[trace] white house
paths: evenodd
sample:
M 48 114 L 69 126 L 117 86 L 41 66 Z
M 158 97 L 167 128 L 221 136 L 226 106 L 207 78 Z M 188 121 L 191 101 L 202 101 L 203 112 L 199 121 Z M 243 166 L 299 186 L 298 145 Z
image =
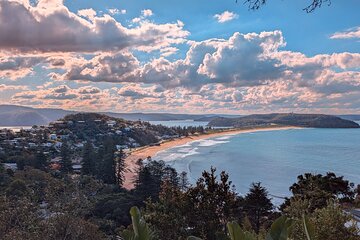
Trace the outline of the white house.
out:
M 4 163 L 4 167 L 5 169 L 9 169 L 14 171 L 17 170 L 17 163 Z
M 52 140 L 56 140 L 57 139 L 57 135 L 55 134 L 50 134 L 49 139 Z

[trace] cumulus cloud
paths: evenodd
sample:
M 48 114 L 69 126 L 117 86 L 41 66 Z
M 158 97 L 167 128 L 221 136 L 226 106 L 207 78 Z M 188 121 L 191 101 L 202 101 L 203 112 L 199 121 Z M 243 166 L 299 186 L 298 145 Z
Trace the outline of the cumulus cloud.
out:
M 284 41 L 280 31 L 276 31 L 272 32 L 265 32 L 258 34 L 248 34 L 244 35 L 236 32 L 229 40 L 218 47 L 215 52 L 206 54 L 198 70 L 198 73 L 207 76 L 211 82 L 226 83 L 232 86 L 237 86 L 258 85 L 267 80 L 275 80 L 281 78 L 286 67 L 279 65 L 280 61 L 271 57 L 272 53 L 277 51 L 279 47 L 284 46 Z
M 120 52 L 112 54 L 106 53 L 100 54 L 91 59 L 74 61 L 74 64 L 67 65 L 65 74 L 59 75 L 59 80 L 68 80 L 100 82 L 151 84 L 163 87 L 165 91 L 177 88 L 188 89 L 192 92 L 198 92 L 206 86 L 219 85 L 232 90 L 225 95 L 209 94 L 219 101 L 221 95 L 228 102 L 250 101 L 254 103 L 254 97 L 245 97 L 252 92 L 244 88 L 261 89 L 261 92 L 279 91 L 273 98 L 280 97 L 280 92 L 284 92 L 284 98 L 295 97 L 290 91 L 304 91 L 313 92 L 312 96 L 320 96 L 317 94 L 331 94 L 358 89 L 358 74 L 352 70 L 360 67 L 360 53 L 340 53 L 328 55 L 324 54 L 308 57 L 302 53 L 280 50 L 286 44 L 280 31 L 267 32 L 244 34 L 236 33 L 228 39 L 212 39 L 199 42 L 190 42 L 190 47 L 184 59 L 170 61 L 162 57 L 155 59 L 143 64 L 130 52 Z M 148 97 L 137 89 L 136 96 Z M 128 96 L 131 90 L 121 93 Z M 271 82 L 279 82 L 283 85 L 277 85 Z M 252 93 L 252 96 L 261 96 L 259 94 Z M 203 96 L 205 96 L 205 91 L 200 91 Z M 332 69 L 337 67 L 338 73 Z M 220 92 L 219 87 L 214 91 Z M 166 49 L 165 53 L 173 49 Z M 277 86 L 269 88 L 263 86 Z M 295 96 L 301 99 L 300 95 Z
M 224 23 L 232 20 L 238 18 L 238 15 L 232 12 L 226 11 L 222 12 L 224 13 L 219 14 L 215 14 L 214 17 L 219 23 Z
M 48 75 L 50 81 L 40 86 L 19 87 L 0 83 L 0 91 L 8 96 L 12 95 L 11 102 L 18 104 L 40 104 L 44 107 L 58 107 L 85 110 L 92 110 L 143 111 L 180 111 L 207 112 L 268 111 L 288 111 L 312 109 L 311 111 L 335 111 L 342 108 L 360 111 L 360 54 L 347 52 L 330 54 L 320 54 L 309 57 L 300 52 L 287 51 L 283 49 L 286 45 L 282 32 L 277 30 L 257 33 L 235 33 L 227 39 L 209 39 L 201 41 L 190 41 L 181 21 L 171 23 L 157 24 L 146 19 L 154 13 L 149 9 L 143 10 L 133 27 L 125 27 L 111 16 L 125 13 L 118 9 L 109 9 L 108 13 L 100 16 L 92 9 L 83 9 L 74 14 L 59 0 L 42 0 L 32 5 L 26 0 L 0 1 L 0 81 L 6 82 L 39 73 L 42 79 Z M 333 34 L 332 38 L 358 38 L 358 27 L 350 30 Z M 215 18 L 220 22 L 225 22 L 237 17 L 235 13 L 225 12 Z M 185 43 L 188 48 L 183 58 L 171 59 L 167 58 L 184 47 Z
M 28 87 L 27 86 L 23 86 L 13 85 L 0 84 L 0 92 L 11 91 L 15 90 L 18 91 L 28 90 Z
M 89 60 L 82 59 L 79 61 L 74 61 L 73 65 L 69 66 L 68 71 L 64 75 L 60 76 L 58 80 L 81 80 L 97 82 L 103 81 L 104 82 L 129 82 L 134 81 L 137 77 L 140 64 L 138 60 L 129 52 L 120 52 L 115 54 L 109 53 L 100 54 Z
M 153 15 L 153 13 L 151 9 L 145 9 L 141 11 L 141 12 L 144 17 L 148 17 Z
M 337 32 L 331 35 L 330 38 L 333 39 L 360 39 L 360 26 L 352 28 L 351 28 L 345 31 L 341 32 Z
M 39 64 L 46 59 L 46 58 L 39 56 L 29 56 L 25 57 L 19 56 L 11 56 L 13 57 L 5 56 L 1 56 L 0 54 L 0 79 L 2 78 L 6 78 L 14 80 L 24 77 L 32 73 L 33 73 L 33 67 L 34 67 Z
M 86 18 L 92 21 L 93 21 L 97 13 L 96 12 L 96 11 L 90 8 L 91 9 L 82 9 L 78 11 L 78 15 Z
M 92 20 L 87 20 L 72 12 L 59 1 L 40 1 L 35 7 L 29 6 L 14 0 L 9 1 L 0 1 L 0 47 L 4 50 L 8 50 L 20 52 L 38 51 L 43 52 L 84 52 L 107 51 L 119 50 L 127 48 L 135 48 L 144 49 L 150 51 L 165 47 L 175 43 L 184 42 L 189 33 L 183 29 L 183 24 L 179 22 L 163 24 L 147 23 L 143 23 L 139 26 L 135 28 L 126 28 L 109 15 L 105 15 L 100 17 L 95 16 L 94 11 L 90 9 L 80 10 L 79 14 Z M 146 15 L 150 14 L 147 10 Z

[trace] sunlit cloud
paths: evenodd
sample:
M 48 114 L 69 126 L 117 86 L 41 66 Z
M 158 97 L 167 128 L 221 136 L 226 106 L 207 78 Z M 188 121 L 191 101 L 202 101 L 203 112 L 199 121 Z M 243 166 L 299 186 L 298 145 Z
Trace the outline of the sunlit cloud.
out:
M 352 28 L 342 32 L 337 32 L 331 35 L 330 38 L 333 39 L 360 39 L 360 27 L 355 27 L 353 28 Z
M 219 23 L 224 23 L 235 19 L 238 18 L 238 15 L 232 12 L 226 11 L 222 12 L 224 13 L 219 14 L 215 14 L 214 17 Z
M 286 37 L 281 29 L 255 32 L 230 32 L 217 38 L 201 39 L 193 37 L 181 20 L 156 22 L 158 15 L 149 9 L 139 10 L 138 14 L 125 21 L 126 25 L 116 18 L 121 14 L 131 15 L 124 9 L 110 8 L 102 12 L 91 8 L 80 8 L 76 13 L 67 8 L 61 0 L 43 0 L 34 5 L 26 1 L 0 1 L 0 101 L 15 104 L 83 110 L 122 111 L 221 112 L 228 113 L 251 112 L 294 111 L 335 112 L 360 110 L 360 53 L 344 52 L 307 55 L 300 51 L 292 51 L 286 48 Z M 359 27 L 340 32 L 334 33 L 331 39 L 359 39 Z M 238 18 L 237 14 L 226 11 L 213 16 L 221 24 Z

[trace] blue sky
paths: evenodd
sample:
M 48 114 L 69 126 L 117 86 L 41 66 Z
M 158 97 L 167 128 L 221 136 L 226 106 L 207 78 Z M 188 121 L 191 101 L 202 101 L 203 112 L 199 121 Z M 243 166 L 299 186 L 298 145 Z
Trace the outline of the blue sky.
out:
M 278 30 L 282 31 L 287 42 L 286 49 L 294 51 L 300 51 L 310 56 L 321 53 L 328 53 L 348 51 L 353 52 L 359 52 L 360 48 L 360 42 L 355 42 L 351 40 L 333 41 L 328 37 L 335 32 L 358 26 L 360 23 L 359 10 L 360 12 L 360 1 L 355 0 L 343 1 L 332 1 L 330 7 L 326 4 L 314 12 L 309 14 L 302 10 L 311 1 L 272 0 L 258 11 L 251 11 L 240 1 L 236 2 L 232 0 L 225 1 L 203 0 L 187 0 L 179 1 L 157 0 L 153 1 L 145 0 L 130 1 L 126 0 L 92 1 L 86 0 L 76 0 L 72 1 L 65 1 L 65 5 L 75 12 L 84 8 L 92 8 L 107 13 L 107 10 L 112 8 L 125 9 L 128 13 L 113 16 L 119 21 L 124 24 L 131 24 L 131 19 L 138 17 L 143 9 L 151 9 L 154 14 L 151 19 L 159 23 L 173 22 L 180 19 L 185 25 L 185 29 L 191 32 L 190 40 L 200 41 L 212 38 L 227 38 L 235 32 L 241 32 L 245 33 Z M 220 25 L 213 16 L 224 11 L 230 11 L 237 14 L 238 18 Z
M 41 0 L 37 1 L 19 0 L 0 1 L 0 104 L 17 104 L 39 107 L 55 107 L 79 110 L 93 110 L 127 112 L 215 112 L 222 113 L 285 112 L 360 113 L 360 19 L 359 14 L 360 2 L 356 0 L 335 1 L 329 6 L 325 3 L 322 7 L 309 14 L 302 10 L 311 1 L 271 0 L 259 10 L 251 12 L 243 2 L 202 0 L 192 1 L 140 0 L 136 1 L 122 0 L 93 1 L 87 0 Z

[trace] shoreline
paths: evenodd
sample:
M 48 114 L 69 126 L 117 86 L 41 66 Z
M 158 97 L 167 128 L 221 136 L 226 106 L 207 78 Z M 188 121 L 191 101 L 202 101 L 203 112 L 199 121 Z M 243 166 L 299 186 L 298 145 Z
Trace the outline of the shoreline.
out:
M 302 129 L 301 127 L 289 126 L 268 126 L 264 127 L 260 127 L 239 129 L 231 129 L 202 134 L 200 135 L 194 135 L 186 137 L 177 138 L 163 142 L 156 146 L 146 146 L 138 148 L 130 152 L 130 154 L 125 158 L 125 162 L 126 168 L 124 175 L 125 181 L 123 186 L 127 189 L 133 189 L 134 187 L 133 180 L 136 175 L 137 167 L 137 161 L 140 159 L 146 159 L 148 156 L 153 157 L 159 152 L 175 147 L 183 145 L 194 141 L 223 136 L 230 135 L 236 135 L 246 133 L 266 131 L 286 130 L 293 129 Z

